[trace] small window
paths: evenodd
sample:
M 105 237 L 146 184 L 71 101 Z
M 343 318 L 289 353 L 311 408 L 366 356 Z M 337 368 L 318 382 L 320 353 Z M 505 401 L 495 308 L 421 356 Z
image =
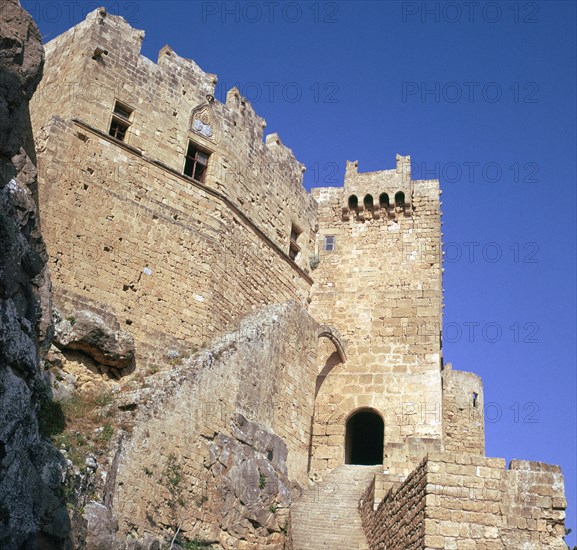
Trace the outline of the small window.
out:
M 390 205 L 389 197 L 387 193 L 382 193 L 379 198 L 379 204 L 381 209 L 387 209 L 391 206 Z
M 290 236 L 292 242 L 293 240 L 295 243 L 302 232 L 298 227 L 293 224 L 292 223 L 291 230 L 291 234 Z
M 289 250 L 289 256 L 291 259 L 291 260 L 295 261 L 298 255 L 300 250 L 298 246 L 294 246 L 292 242 L 291 243 Z
M 353 210 L 358 208 L 358 199 L 356 195 L 351 195 L 348 200 L 348 206 L 350 210 Z
M 327 251 L 334 251 L 335 249 L 335 236 L 325 236 L 324 239 L 324 250 Z
M 129 127 L 129 125 L 125 124 L 113 119 L 111 123 L 109 134 L 116 139 L 121 140 L 119 141 L 124 141 Z
M 472 393 L 472 397 L 473 407 L 476 408 L 477 406 L 478 394 L 475 392 Z
M 300 251 L 300 247 L 297 243 L 298 237 L 301 235 L 302 231 L 299 227 L 294 224 L 291 224 L 291 228 L 289 250 L 289 256 L 292 260 L 296 260 L 297 257 Z
M 120 141 L 125 141 L 129 129 L 131 125 L 133 110 L 117 101 L 116 100 L 114 108 L 110 127 L 109 131 L 109 135 Z
M 364 197 L 363 203 L 366 210 L 372 210 L 373 208 L 373 199 L 372 195 L 368 194 Z
M 184 170 L 184 174 L 200 182 L 204 183 L 206 176 L 209 154 L 197 148 L 195 144 L 189 141 Z
M 130 121 L 131 113 L 132 115 L 132 110 L 123 105 L 118 102 L 115 103 L 114 113 L 115 115 L 128 121 Z
M 395 205 L 398 207 L 404 207 L 405 203 L 405 194 L 401 191 L 400 191 L 395 194 Z

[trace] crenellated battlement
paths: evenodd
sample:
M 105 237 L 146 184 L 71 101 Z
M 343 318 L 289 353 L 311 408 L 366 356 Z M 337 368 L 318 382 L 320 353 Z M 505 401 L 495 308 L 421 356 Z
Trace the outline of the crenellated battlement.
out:
M 122 17 L 111 15 L 101 8 L 90 13 L 82 23 L 48 43 L 45 78 L 33 107 L 34 126 L 48 128 L 55 109 L 54 104 L 42 100 L 42 96 L 60 96 L 76 89 L 74 101 L 61 101 L 57 113 L 63 120 L 74 120 L 112 136 L 118 144 L 128 146 L 149 161 L 166 167 L 191 179 L 190 185 L 210 188 L 230 200 L 277 246 L 289 254 L 291 227 L 300 227 L 299 252 L 293 260 L 301 270 L 309 270 L 310 245 L 313 240 L 316 223 L 316 203 L 302 186 L 304 167 L 274 133 L 264 138 L 265 120 L 257 114 L 249 101 L 234 87 L 227 94 L 225 104 L 214 98 L 217 76 L 201 69 L 194 61 L 181 57 L 168 44 L 160 49 L 157 64 L 140 54 L 145 33 L 131 27 Z M 65 55 L 73 50 L 80 55 Z
M 358 172 L 358 161 L 347 161 L 346 165 L 342 211 L 342 217 L 343 221 L 355 220 L 363 222 L 369 219 L 376 220 L 384 220 L 393 219 L 399 216 L 411 217 L 413 210 L 412 205 L 414 189 L 414 183 L 411 177 L 411 169 L 410 156 L 396 155 L 396 169 L 370 172 Z
M 141 54 L 144 33 L 101 8 L 90 13 L 82 23 L 47 44 L 45 75 L 31 108 L 38 139 L 41 196 L 46 214 L 54 219 L 70 219 L 70 205 L 75 202 L 91 213 L 64 231 L 54 227 L 46 232 L 54 257 L 64 257 L 53 268 L 56 291 L 78 304 L 88 303 L 98 296 L 115 314 L 128 319 L 139 342 L 142 361 L 151 361 L 155 354 L 152 343 L 175 339 L 199 346 L 253 309 L 255 305 L 291 300 L 306 304 L 312 280 L 309 262 L 316 235 L 317 203 L 302 186 L 304 167 L 275 132 L 264 138 L 265 121 L 235 87 L 228 91 L 224 104 L 215 98 L 216 75 L 201 69 L 194 61 L 179 56 L 168 44 L 160 49 L 156 63 Z M 157 312 L 158 302 L 154 288 L 162 289 L 162 302 L 171 311 L 184 310 L 169 321 Z M 128 295 L 122 288 L 134 288 L 145 267 L 156 283 L 152 286 L 143 285 Z M 109 262 L 117 277 L 102 277 L 99 273 L 101 262 Z M 131 311 L 138 307 L 146 313 L 133 323 Z M 78 276 L 87 282 L 81 288 L 76 282 Z

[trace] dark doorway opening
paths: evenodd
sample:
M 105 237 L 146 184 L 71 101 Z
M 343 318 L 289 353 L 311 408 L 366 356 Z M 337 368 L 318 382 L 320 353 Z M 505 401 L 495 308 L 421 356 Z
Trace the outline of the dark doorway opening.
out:
M 368 465 L 383 464 L 384 424 L 382 419 L 377 413 L 370 410 L 361 410 L 350 417 L 347 422 L 346 427 L 345 454 L 345 464 Z

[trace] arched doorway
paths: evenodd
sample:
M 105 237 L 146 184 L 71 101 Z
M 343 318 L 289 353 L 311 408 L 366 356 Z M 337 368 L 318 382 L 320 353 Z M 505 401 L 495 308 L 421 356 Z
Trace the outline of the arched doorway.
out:
M 384 423 L 380 415 L 371 409 L 363 409 L 350 416 L 346 424 L 345 449 L 345 464 L 368 465 L 375 465 L 383 463 L 384 430 Z

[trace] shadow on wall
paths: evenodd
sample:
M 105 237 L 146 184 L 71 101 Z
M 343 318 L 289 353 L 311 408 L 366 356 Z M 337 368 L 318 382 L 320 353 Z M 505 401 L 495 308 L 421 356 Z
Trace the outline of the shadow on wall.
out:
M 325 365 L 317 376 L 315 392 L 315 398 L 316 398 L 323 383 L 327 376 L 334 367 L 342 362 L 341 358 L 338 351 L 334 351 L 328 358 Z

